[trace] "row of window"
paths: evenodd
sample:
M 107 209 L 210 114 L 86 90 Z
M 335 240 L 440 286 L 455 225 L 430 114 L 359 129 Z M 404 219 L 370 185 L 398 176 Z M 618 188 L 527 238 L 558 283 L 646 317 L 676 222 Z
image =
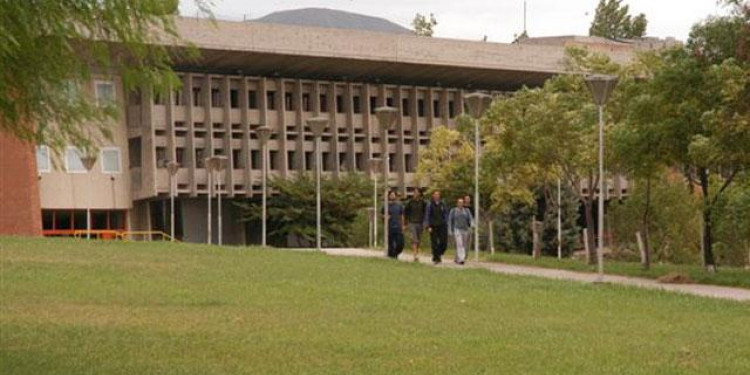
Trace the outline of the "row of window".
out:
M 243 169 L 245 165 L 241 150 L 235 149 L 231 151 L 232 164 L 235 169 Z M 276 150 L 269 150 L 269 170 L 280 170 L 280 153 Z M 205 148 L 195 148 L 195 158 L 196 168 L 205 168 L 205 159 L 208 155 Z M 156 147 L 156 158 L 160 167 L 165 167 L 169 159 L 166 147 Z M 261 170 L 261 154 L 260 150 L 251 150 L 250 157 L 251 169 L 256 170 Z M 301 169 L 297 164 L 296 151 L 287 151 L 287 169 L 292 171 Z M 354 154 L 355 171 L 366 171 L 365 160 L 365 155 L 359 152 Z M 185 149 L 181 147 L 175 147 L 175 154 L 176 161 L 179 165 L 186 166 Z M 304 154 L 306 170 L 312 170 L 314 163 L 314 153 L 307 150 Z M 346 153 L 339 153 L 338 158 L 338 163 L 341 170 L 352 170 L 349 166 Z M 322 152 L 323 165 L 325 171 L 330 171 L 332 153 L 326 152 Z M 405 154 L 406 173 L 410 173 L 415 172 L 412 163 L 413 159 L 413 155 L 409 154 Z M 396 159 L 395 154 L 390 154 L 390 170 L 396 170 Z M 224 150 L 221 148 L 214 150 L 215 155 L 225 155 Z
M 343 95 L 335 95 L 336 113 L 344 113 L 350 104 L 353 113 L 358 114 L 362 112 L 361 98 L 357 95 L 353 96 L 350 103 L 346 103 Z M 219 89 L 212 89 L 210 99 L 212 107 L 220 108 L 225 104 Z M 201 87 L 193 87 L 192 92 L 192 98 L 193 106 L 199 107 L 204 105 L 204 101 Z M 266 109 L 271 110 L 277 110 L 276 91 L 266 91 Z M 289 111 L 295 111 L 296 109 L 293 93 L 286 92 L 284 96 L 284 110 Z M 259 103 L 256 90 L 249 90 L 247 97 L 249 109 L 259 109 Z M 310 93 L 303 93 L 301 99 L 302 112 L 312 112 L 312 101 Z M 230 89 L 229 103 L 231 108 L 239 108 L 239 92 L 235 89 Z M 326 94 L 319 94 L 319 112 L 329 112 L 328 99 Z M 417 99 L 417 117 L 425 117 L 427 103 L 425 99 Z M 435 99 L 432 103 L 432 111 L 433 117 L 442 117 L 442 111 L 441 100 Z M 402 98 L 402 116 L 411 116 L 411 102 L 409 98 Z M 174 105 L 181 106 L 185 104 L 182 91 L 177 89 L 173 95 Z M 456 115 L 455 103 L 451 99 L 448 103 L 448 116 L 453 119 Z M 376 96 L 370 96 L 370 111 L 373 115 L 378 102 Z M 157 105 L 165 105 L 163 96 L 156 95 L 153 102 Z M 390 97 L 386 99 L 386 106 L 394 106 L 394 99 Z
M 97 162 L 100 166 L 101 172 L 107 174 L 116 174 L 121 173 L 121 150 L 117 147 L 102 147 L 100 150 Z M 72 145 L 65 148 L 64 161 L 64 167 L 66 172 L 71 173 L 86 173 L 87 171 L 82 161 L 82 154 L 80 150 Z M 47 173 L 52 172 L 53 168 L 51 160 L 51 153 L 49 147 L 45 145 L 39 145 L 36 149 L 37 168 L 39 173 Z

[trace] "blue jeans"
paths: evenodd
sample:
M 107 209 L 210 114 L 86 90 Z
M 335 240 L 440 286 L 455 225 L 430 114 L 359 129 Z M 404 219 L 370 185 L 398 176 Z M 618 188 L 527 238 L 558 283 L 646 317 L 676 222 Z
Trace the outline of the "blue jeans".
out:
M 393 258 L 397 258 L 399 254 L 403 251 L 404 245 L 404 237 L 403 233 L 400 228 L 389 228 L 388 237 L 388 257 Z

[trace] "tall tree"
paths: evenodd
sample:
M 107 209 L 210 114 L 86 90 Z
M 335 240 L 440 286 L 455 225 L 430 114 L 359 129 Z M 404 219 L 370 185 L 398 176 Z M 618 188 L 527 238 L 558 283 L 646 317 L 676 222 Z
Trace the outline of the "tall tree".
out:
M 486 117 L 494 129 L 486 139 L 485 153 L 489 164 L 488 169 L 495 171 L 506 185 L 515 186 L 517 191 L 527 191 L 526 195 L 514 194 L 528 200 L 532 190 L 542 186 L 547 202 L 555 202 L 550 192 L 559 177 L 577 195 L 584 207 L 584 217 L 589 234 L 588 241 L 593 245 L 595 232 L 593 212 L 598 181 L 597 166 L 597 133 L 596 109 L 581 75 L 562 75 L 549 79 L 543 87 L 531 89 L 525 88 L 506 98 L 496 101 Z M 580 49 L 568 49 L 566 63 L 570 70 L 580 72 L 598 72 L 615 73 L 621 68 L 602 55 L 589 53 Z M 503 200 L 502 186 L 492 197 L 497 201 Z M 589 261 L 595 261 L 594 246 L 590 246 Z M 611 101 L 616 101 L 618 93 Z
M 1 0 L 0 5 L 0 130 L 23 141 L 40 142 L 59 147 L 66 144 L 75 144 L 87 149 L 96 133 L 108 136 L 107 120 L 117 115 L 113 107 L 97 105 L 78 87 L 96 74 L 120 76 L 126 88 L 153 86 L 159 91 L 179 83 L 170 67 L 171 58 L 166 45 L 179 41 L 173 17 L 177 11 L 178 0 L 60 0 L 56 1 L 34 0 Z M 208 12 L 204 0 L 195 0 L 202 10 Z
M 428 17 L 417 12 L 412 22 L 412 26 L 417 36 L 433 37 L 433 35 L 435 26 L 438 24 L 435 16 L 431 13 Z
M 613 39 L 626 39 L 642 37 L 645 35 L 648 22 L 645 15 L 641 13 L 634 17 L 629 14 L 629 6 L 621 4 L 623 0 L 600 0 L 596 10 L 594 19 L 590 27 L 589 36 L 598 36 Z

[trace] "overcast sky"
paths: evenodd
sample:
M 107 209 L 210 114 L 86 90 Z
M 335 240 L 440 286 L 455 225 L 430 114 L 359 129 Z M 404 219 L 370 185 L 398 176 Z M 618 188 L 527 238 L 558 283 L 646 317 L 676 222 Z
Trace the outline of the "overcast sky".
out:
M 477 40 L 486 35 L 490 41 L 509 42 L 523 30 L 523 0 L 207 0 L 213 2 L 213 12 L 217 18 L 236 20 L 257 18 L 276 11 L 312 7 L 337 9 L 386 18 L 408 28 L 415 14 L 419 12 L 425 14 L 434 13 L 438 21 L 435 36 L 439 37 Z M 630 5 L 631 14 L 645 13 L 649 22 L 647 32 L 648 36 L 666 37 L 671 36 L 685 41 L 693 24 L 712 14 L 724 13 L 714 0 L 625 0 L 624 3 Z M 530 36 L 571 35 L 587 35 L 598 0 L 527 0 L 527 28 Z M 180 0 L 180 10 L 183 15 L 195 14 L 196 10 L 193 0 Z

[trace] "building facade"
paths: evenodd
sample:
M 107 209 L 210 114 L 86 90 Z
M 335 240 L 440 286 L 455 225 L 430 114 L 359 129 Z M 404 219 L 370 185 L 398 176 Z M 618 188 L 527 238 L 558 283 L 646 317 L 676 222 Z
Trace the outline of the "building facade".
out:
M 442 124 L 451 127 L 464 108 L 463 95 L 476 90 L 495 92 L 512 91 L 524 85 L 535 86 L 562 70 L 563 47 L 555 45 L 505 44 L 451 40 L 355 30 L 245 22 L 227 22 L 182 18 L 177 20 L 181 36 L 201 52 L 199 59 L 179 58 L 181 46 L 176 48 L 175 67 L 183 86 L 160 96 L 147 89 L 126 93 L 117 77 L 97 77 L 87 89 L 95 100 L 114 101 L 124 115 L 112 124 L 113 138 L 101 146 L 99 158 L 91 171 L 85 170 L 77 150 L 70 146 L 57 164 L 45 146 L 36 147 L 43 231 L 48 235 L 63 235 L 86 228 L 86 208 L 91 208 L 93 230 L 169 231 L 170 175 L 166 167 L 169 160 L 180 164 L 173 181 L 176 187 L 175 224 L 178 239 L 193 242 L 206 242 L 208 224 L 206 219 L 209 182 L 205 159 L 218 154 L 227 157 L 227 169 L 218 175 L 222 202 L 224 243 L 239 244 L 254 242 L 259 229 L 240 221 L 240 212 L 232 202 L 260 195 L 263 156 L 255 129 L 264 125 L 271 128 L 268 164 L 271 175 L 285 178 L 314 168 L 313 137 L 304 120 L 323 115 L 331 121 L 322 138 L 322 173 L 335 176 L 352 172 L 368 173 L 367 159 L 390 155 L 389 175 L 390 186 L 406 194 L 416 187 L 415 174 L 421 147 L 428 144 L 431 129 Z M 398 109 L 396 127 L 384 134 L 374 115 L 374 108 L 385 105 Z M 627 61 L 631 52 L 618 49 L 609 53 L 616 61 Z

